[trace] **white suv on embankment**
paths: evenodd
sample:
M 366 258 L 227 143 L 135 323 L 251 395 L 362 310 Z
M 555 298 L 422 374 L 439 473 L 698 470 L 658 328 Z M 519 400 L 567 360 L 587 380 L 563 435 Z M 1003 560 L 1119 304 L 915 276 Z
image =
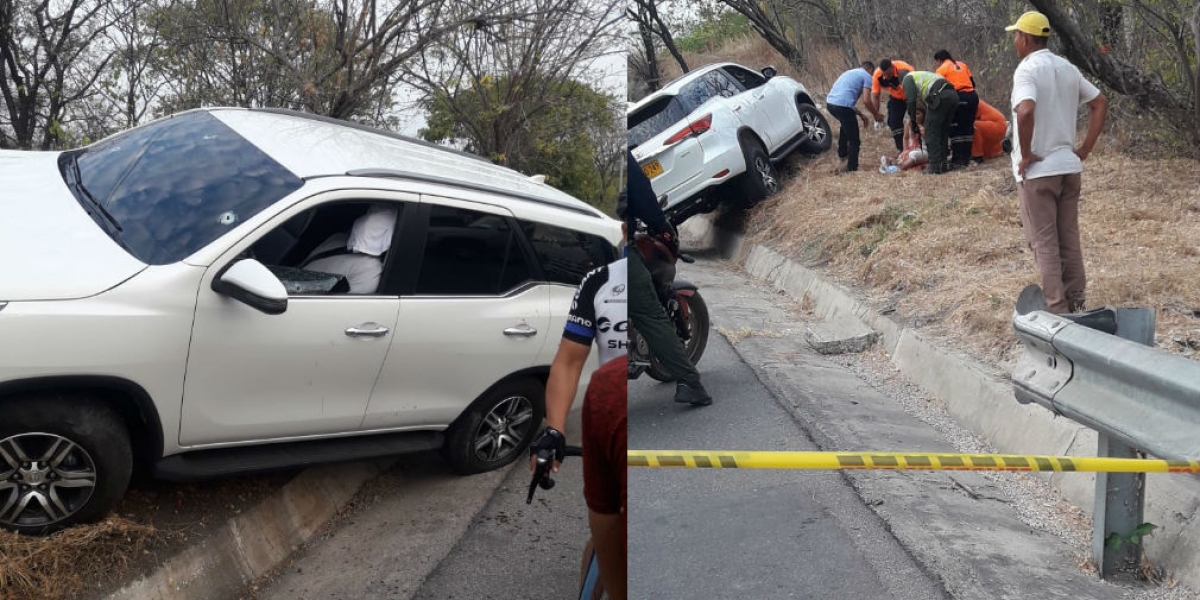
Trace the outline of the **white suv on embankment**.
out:
M 162 119 L 83 148 L 62 153 L 0 151 L 0 527 L 37 534 L 100 517 L 121 497 L 136 464 L 163 478 L 186 479 L 440 448 L 456 470 L 468 473 L 497 468 L 519 456 L 542 421 L 544 384 L 577 284 L 588 271 L 615 259 L 620 223 L 558 189 L 473 156 L 330 119 L 283 111 L 203 108 Z
M 777 75 L 772 67 L 763 68 L 761 74 L 730 62 L 699 67 L 627 109 L 628 146 L 651 182 L 668 217 L 676 224 L 695 214 L 713 210 L 722 199 L 748 206 L 781 189 L 774 165 L 797 149 L 809 153 L 821 153 L 831 147 L 830 126 L 803 85 L 789 77 Z

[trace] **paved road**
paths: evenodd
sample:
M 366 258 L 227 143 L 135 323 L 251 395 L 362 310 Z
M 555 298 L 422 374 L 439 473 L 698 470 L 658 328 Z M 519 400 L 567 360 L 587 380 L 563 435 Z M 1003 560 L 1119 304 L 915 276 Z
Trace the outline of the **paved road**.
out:
M 963 494 L 962 488 L 991 491 L 989 483 L 976 473 L 919 472 L 725 471 L 720 470 L 634 469 L 630 470 L 630 589 L 632 598 L 685 599 L 859 598 L 904 600 L 1014 598 L 1118 598 L 1121 591 L 1082 574 L 1065 543 L 1049 534 L 1030 530 L 1003 499 Z M 708 302 L 715 325 L 727 335 L 714 334 L 700 368 L 716 404 L 703 408 L 673 405 L 670 387 L 645 379 L 630 383 L 629 447 L 646 449 L 865 450 L 954 451 L 949 442 L 852 373 L 812 351 L 802 339 L 804 325 L 788 307 L 792 302 L 710 258 L 683 268 L 680 275 L 697 283 Z
M 403 458 L 397 466 L 365 487 L 329 531 L 304 547 L 272 578 L 259 582 L 252 594 L 260 600 L 463 600 L 573 598 L 578 588 L 579 558 L 588 535 L 578 458 L 567 460 L 552 491 L 539 490 L 532 505 L 525 504 L 529 475 L 524 463 L 505 470 L 468 477 L 454 476 L 435 454 Z M 568 434 L 578 432 L 578 411 L 568 423 Z
M 945 597 L 940 585 L 923 572 L 838 472 L 815 471 L 630 470 L 630 598 L 684 599 L 873 598 L 932 600 Z M 716 400 L 711 407 L 695 408 L 671 403 L 673 388 L 645 378 L 630 383 L 629 444 L 631 448 L 818 450 L 800 425 L 734 352 L 726 338 L 714 331 L 700 367 L 707 387 Z M 712 270 L 692 268 L 684 275 L 700 282 L 702 295 L 714 297 Z M 714 314 L 726 310 L 725 301 L 709 304 Z

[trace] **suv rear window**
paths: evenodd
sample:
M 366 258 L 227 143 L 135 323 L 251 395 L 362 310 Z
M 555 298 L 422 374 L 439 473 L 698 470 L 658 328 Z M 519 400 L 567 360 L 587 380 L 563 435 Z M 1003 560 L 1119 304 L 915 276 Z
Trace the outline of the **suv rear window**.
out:
M 300 187 L 304 182 L 207 112 L 197 112 L 174 117 L 110 138 L 71 154 L 77 162 L 82 183 L 91 196 L 112 216 L 120 230 L 110 229 L 110 234 L 135 257 L 148 264 L 167 264 L 179 261 L 220 237 L 227 231 Z
M 691 111 L 684 107 L 681 101 L 675 95 L 665 95 L 640 109 L 635 113 L 628 115 L 627 120 L 628 148 L 635 148 L 687 117 Z

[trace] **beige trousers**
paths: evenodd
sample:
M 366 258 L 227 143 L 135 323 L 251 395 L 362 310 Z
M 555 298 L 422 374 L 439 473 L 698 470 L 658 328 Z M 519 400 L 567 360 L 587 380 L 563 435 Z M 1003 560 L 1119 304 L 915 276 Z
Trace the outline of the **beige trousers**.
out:
M 1086 280 L 1080 238 L 1078 215 L 1081 181 L 1081 174 L 1074 174 L 1027 179 L 1018 186 L 1021 216 L 1024 235 L 1034 255 L 1049 311 L 1058 314 L 1084 310 Z

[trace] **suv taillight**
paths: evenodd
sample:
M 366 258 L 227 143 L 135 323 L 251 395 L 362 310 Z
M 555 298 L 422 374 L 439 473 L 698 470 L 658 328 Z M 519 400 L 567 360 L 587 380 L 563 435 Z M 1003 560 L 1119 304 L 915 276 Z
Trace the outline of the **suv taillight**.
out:
M 712 121 L 712 114 L 710 113 L 691 123 L 686 127 L 677 132 L 664 142 L 664 146 L 669 146 L 675 144 L 692 135 L 699 135 L 711 129 Z

